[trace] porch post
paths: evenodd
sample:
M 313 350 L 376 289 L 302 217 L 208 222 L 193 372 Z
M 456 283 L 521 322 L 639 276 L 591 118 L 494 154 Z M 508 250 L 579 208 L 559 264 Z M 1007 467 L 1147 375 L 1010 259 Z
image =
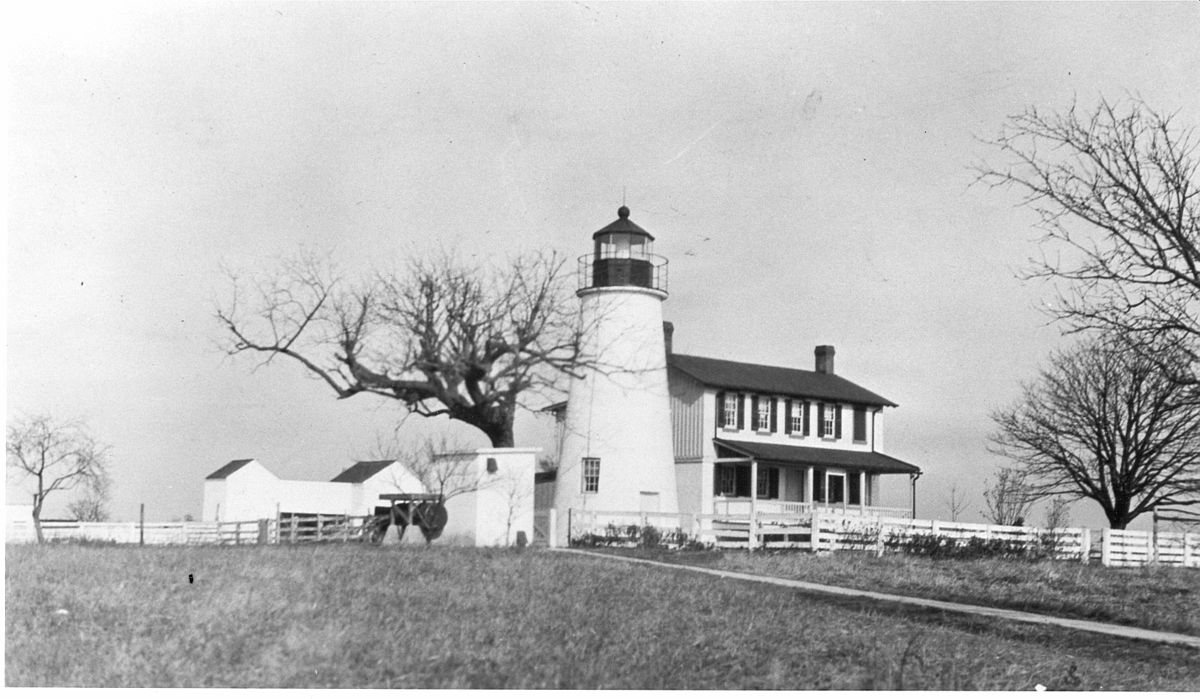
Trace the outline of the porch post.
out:
M 758 471 L 758 463 L 756 459 L 752 459 L 750 464 L 751 468 L 750 510 L 749 533 L 749 540 L 748 547 L 752 550 L 756 547 L 757 529 L 756 513 L 757 493 Z
M 860 471 L 859 474 L 860 511 L 860 515 L 865 515 L 865 510 L 867 498 L 866 473 L 865 471 Z
M 805 500 L 809 505 L 811 510 L 814 502 L 813 495 L 813 469 L 810 465 L 805 468 Z

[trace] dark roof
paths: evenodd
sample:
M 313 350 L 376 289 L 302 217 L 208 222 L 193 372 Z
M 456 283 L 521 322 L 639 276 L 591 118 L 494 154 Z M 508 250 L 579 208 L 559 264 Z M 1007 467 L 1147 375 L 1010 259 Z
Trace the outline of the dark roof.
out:
M 672 354 L 668 358 L 668 366 L 684 373 L 708 386 L 810 398 L 825 399 L 863 404 L 896 407 L 895 403 L 837 375 L 789 368 L 768 366 L 686 355 Z
M 618 210 L 618 214 L 619 218 L 593 234 L 593 241 L 600 235 L 612 233 L 631 233 L 645 236 L 651 240 L 655 240 L 653 236 L 629 219 L 629 209 L 623 205 Z
M 252 461 L 253 459 L 232 460 L 206 477 L 206 480 L 224 479 Z
M 331 480 L 331 482 L 350 483 L 362 483 L 386 468 L 396 462 L 393 460 L 381 460 L 379 461 L 361 461 L 356 463 L 342 472 Z
M 922 473 L 919 467 L 881 453 L 739 441 L 719 439 L 713 439 L 714 444 L 742 456 L 752 457 L 761 462 L 776 464 L 844 468 L 880 474 L 897 473 Z

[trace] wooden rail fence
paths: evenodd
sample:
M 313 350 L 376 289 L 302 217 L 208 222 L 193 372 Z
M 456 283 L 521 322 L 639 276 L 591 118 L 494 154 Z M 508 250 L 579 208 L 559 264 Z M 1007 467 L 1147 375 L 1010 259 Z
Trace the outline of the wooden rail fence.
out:
M 116 522 L 70 522 L 54 521 L 41 523 L 45 541 L 92 541 L 125 544 L 170 545 L 200 545 L 299 544 L 307 543 L 363 541 L 368 539 L 377 519 L 372 516 L 294 515 L 280 518 L 230 522 L 172 522 L 162 523 Z M 36 542 L 36 535 L 32 523 L 23 522 L 9 525 L 5 539 L 10 542 Z

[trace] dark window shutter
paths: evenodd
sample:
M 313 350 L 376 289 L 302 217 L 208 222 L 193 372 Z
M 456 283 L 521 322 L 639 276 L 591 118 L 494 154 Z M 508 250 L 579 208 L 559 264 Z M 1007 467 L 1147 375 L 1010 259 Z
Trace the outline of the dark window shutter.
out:
M 840 405 L 834 405 L 835 417 L 835 433 L 834 435 L 835 439 L 841 439 L 842 433 L 842 411 Z
M 751 468 L 748 466 L 739 466 L 733 467 L 736 468 L 736 491 L 735 495 L 738 497 L 751 497 L 751 489 L 755 484 L 751 483 Z
M 803 401 L 802 406 L 802 436 L 808 437 L 811 433 L 810 421 L 811 413 L 810 403 L 807 401 Z
M 816 419 L 817 427 L 817 437 L 825 437 L 824 427 L 825 423 L 824 417 L 825 411 L 825 404 L 820 402 L 817 405 L 817 415 Z
M 778 418 L 777 413 L 778 415 L 779 402 L 777 398 L 770 398 L 771 403 L 770 422 L 769 429 L 771 433 L 777 433 Z
M 744 429 L 744 394 L 738 394 L 737 399 L 737 418 L 736 425 L 738 430 Z
M 771 468 L 769 478 L 770 478 L 769 485 L 769 493 L 768 497 L 774 499 L 779 499 L 779 482 L 780 472 L 778 468 Z
M 752 430 L 757 430 L 761 428 L 758 409 L 759 405 L 759 397 L 756 395 L 751 397 L 751 422 Z
M 791 433 L 791 421 L 793 402 L 791 399 L 786 399 L 785 402 L 783 421 L 784 427 L 784 433 L 790 435 Z
M 863 406 L 854 406 L 853 411 L 853 439 L 856 441 L 867 441 L 866 428 L 866 408 Z
M 716 395 L 716 427 L 719 429 L 724 426 L 724 412 L 725 392 L 718 392 Z

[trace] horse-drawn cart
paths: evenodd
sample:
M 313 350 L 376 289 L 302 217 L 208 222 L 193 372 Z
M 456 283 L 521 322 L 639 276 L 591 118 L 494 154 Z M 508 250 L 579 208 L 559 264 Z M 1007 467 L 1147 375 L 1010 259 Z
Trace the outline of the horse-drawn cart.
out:
M 448 520 L 448 513 L 440 496 L 428 494 L 399 493 L 380 495 L 380 500 L 390 501 L 390 506 L 376 506 L 374 525 L 370 532 L 370 543 L 379 544 L 384 540 L 389 526 L 396 526 L 398 530 L 398 538 L 402 539 L 407 528 L 414 525 L 420 530 L 428 544 L 439 537 L 444 529 Z

